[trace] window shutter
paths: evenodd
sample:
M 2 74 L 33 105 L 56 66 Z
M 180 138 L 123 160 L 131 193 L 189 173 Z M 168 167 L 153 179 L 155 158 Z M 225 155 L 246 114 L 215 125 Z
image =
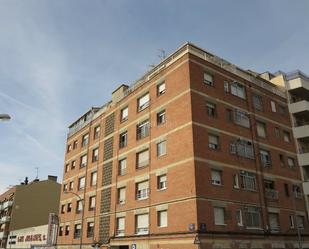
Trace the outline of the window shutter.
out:
M 138 184 L 138 190 L 148 189 L 149 187 L 149 182 L 147 181 L 139 183 Z
M 149 152 L 147 149 L 146 151 L 140 152 L 138 155 L 138 164 L 142 164 L 142 163 L 150 161 L 149 160 Z
M 149 224 L 149 219 L 148 214 L 144 214 L 142 215 L 138 215 L 137 218 L 137 228 L 148 228 Z

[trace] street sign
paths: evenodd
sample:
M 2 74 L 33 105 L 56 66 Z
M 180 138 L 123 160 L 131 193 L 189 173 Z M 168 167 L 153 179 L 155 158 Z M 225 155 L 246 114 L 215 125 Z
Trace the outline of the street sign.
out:
M 194 244 L 199 244 L 197 245 L 201 244 L 201 242 L 197 234 L 194 240 Z
M 132 244 L 131 249 L 136 249 L 136 247 L 137 249 L 136 244 Z

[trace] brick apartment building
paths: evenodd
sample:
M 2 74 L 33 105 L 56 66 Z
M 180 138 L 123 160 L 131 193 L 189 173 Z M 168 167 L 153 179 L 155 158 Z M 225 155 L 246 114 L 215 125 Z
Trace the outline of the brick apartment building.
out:
M 47 180 L 39 180 L 37 179 L 29 183 L 27 179 L 19 185 L 15 185 L 5 192 L 0 195 L 0 248 L 8 248 L 25 249 L 35 245 L 40 245 L 47 244 L 48 235 L 49 213 L 58 213 L 60 193 L 61 185 L 57 181 L 57 177 L 49 175 Z M 28 236 L 33 236 L 36 235 L 36 240 L 30 237 L 26 238 Z M 56 230 L 56 226 L 54 226 L 54 230 Z
M 309 230 L 303 193 L 301 173 L 297 158 L 297 151 L 288 108 L 287 91 L 254 72 L 244 70 L 187 42 L 130 87 L 122 85 L 112 93 L 112 101 L 99 108 L 92 108 L 69 127 L 65 160 L 63 186 L 60 203 L 60 223 L 57 245 L 60 249 L 96 246 L 115 249 L 148 249 L 235 248 L 252 249 L 309 247 L 306 242 Z

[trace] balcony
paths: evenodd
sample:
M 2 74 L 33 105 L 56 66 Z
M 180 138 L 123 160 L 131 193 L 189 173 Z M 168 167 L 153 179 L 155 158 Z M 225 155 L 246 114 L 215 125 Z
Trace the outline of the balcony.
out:
M 7 201 L 2 204 L 2 209 L 5 209 L 12 206 L 13 205 L 13 201 Z
M 304 166 L 309 165 L 309 152 L 300 154 L 297 155 L 298 159 L 298 162 L 300 166 Z
M 0 233 L 0 240 L 5 239 L 3 238 L 7 238 L 7 232 L 3 231 L 1 232 Z
M 290 91 L 301 90 L 305 90 L 309 91 L 309 81 L 308 81 L 306 76 L 304 77 L 297 72 L 295 72 L 295 74 L 290 76 L 288 79 L 289 83 L 289 89 Z
M 276 200 L 278 200 L 278 191 L 273 189 L 267 189 L 266 187 L 265 191 L 265 195 L 267 199 Z
M 303 182 L 303 190 L 305 195 L 309 195 L 309 181 L 305 181 L 307 182 Z
M 294 138 L 295 137 L 297 139 L 308 137 L 309 137 L 309 124 L 305 124 L 307 125 L 303 125 L 298 127 L 293 127 Z
M 309 112 L 309 102 L 305 100 L 301 100 L 303 101 L 300 101 L 293 103 L 289 105 L 289 109 L 292 114 L 300 113 L 305 112 Z
M 10 216 L 3 216 L 0 220 L 0 224 L 5 223 L 10 221 Z

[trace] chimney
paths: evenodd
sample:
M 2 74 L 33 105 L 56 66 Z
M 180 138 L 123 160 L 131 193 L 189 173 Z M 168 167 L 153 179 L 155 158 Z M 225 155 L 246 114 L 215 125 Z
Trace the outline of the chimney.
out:
M 52 181 L 57 182 L 57 176 L 49 175 L 48 176 L 48 180 Z
M 113 103 L 117 103 L 124 95 L 125 91 L 130 87 L 128 85 L 122 84 L 122 85 L 118 87 L 114 92 L 113 90 L 112 97 L 112 101 Z

